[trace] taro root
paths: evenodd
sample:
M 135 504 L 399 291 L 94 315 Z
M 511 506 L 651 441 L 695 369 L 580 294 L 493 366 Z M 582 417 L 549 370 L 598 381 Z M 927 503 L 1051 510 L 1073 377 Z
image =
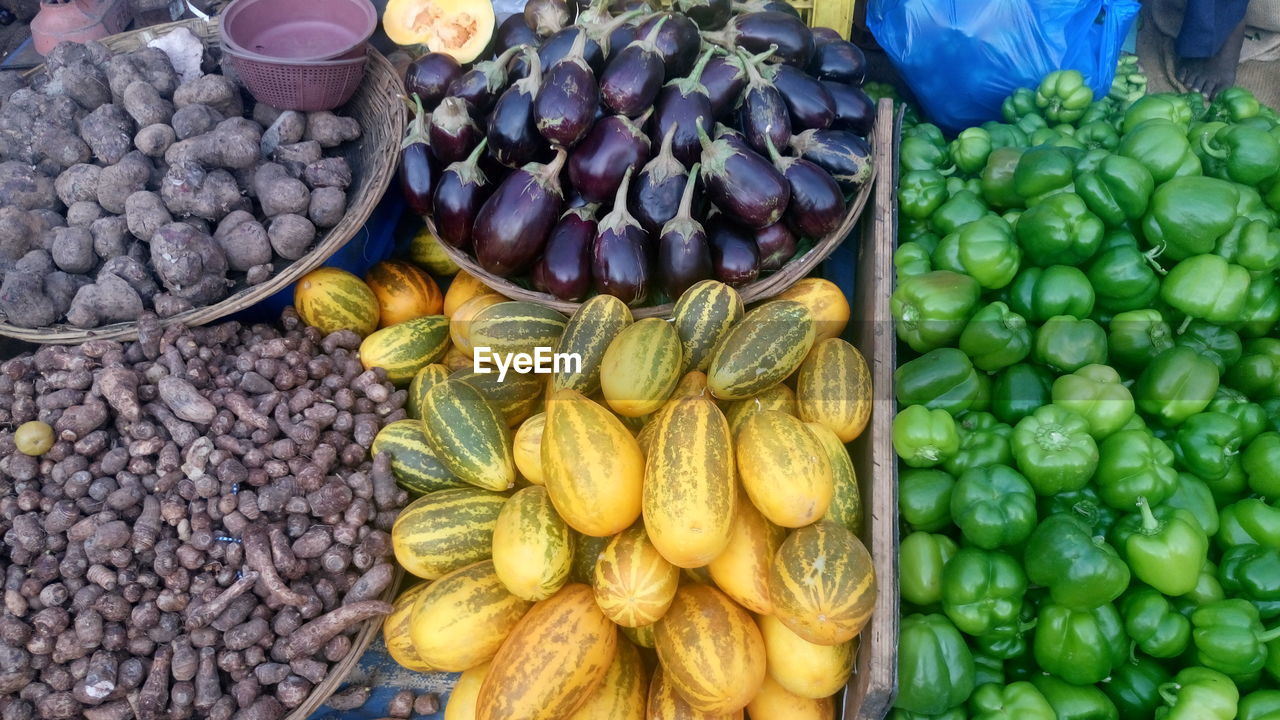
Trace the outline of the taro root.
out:
M 541 252 L 552 227 L 559 215 L 564 201 L 559 176 L 566 159 L 565 150 L 559 150 L 552 162 L 546 165 L 531 163 L 507 176 L 480 208 L 472 232 L 472 240 L 479 263 L 488 271 L 503 276 L 508 276 L 526 269 Z

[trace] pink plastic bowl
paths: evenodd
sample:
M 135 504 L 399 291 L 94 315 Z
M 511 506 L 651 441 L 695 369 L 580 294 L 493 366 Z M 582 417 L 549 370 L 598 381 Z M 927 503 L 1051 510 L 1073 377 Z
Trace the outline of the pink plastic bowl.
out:
M 307 61 L 363 58 L 365 45 L 377 26 L 377 11 L 368 0 L 234 0 L 222 14 L 219 21 L 222 40 L 233 51 L 246 56 Z
M 241 82 L 258 101 L 281 110 L 314 111 L 334 109 L 346 103 L 359 87 L 364 76 L 367 60 L 367 50 L 363 44 L 357 57 L 322 61 L 282 60 L 242 54 L 223 43 L 223 50 L 227 60 Z

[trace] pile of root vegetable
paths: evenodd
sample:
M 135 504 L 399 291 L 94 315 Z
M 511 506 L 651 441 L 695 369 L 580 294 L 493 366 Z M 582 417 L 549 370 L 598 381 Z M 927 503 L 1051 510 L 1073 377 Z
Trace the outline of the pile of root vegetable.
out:
M 255 108 L 233 79 L 213 71 L 201 74 L 197 67 L 179 75 L 166 52 L 153 46 L 115 56 L 101 44 L 61 43 L 48 55 L 45 71 L 31 79 L 29 88 L 9 82 L 0 113 L 0 311 L 7 322 L 23 327 L 46 327 L 62 321 L 83 329 L 134 319 L 147 310 L 165 317 L 219 301 L 238 288 L 263 283 L 287 263 L 303 256 L 315 243 L 318 234 L 344 217 L 352 171 L 344 157 L 323 154 L 361 135 L 359 122 L 327 112 L 280 112 L 259 103 Z
M 275 720 L 300 705 L 352 646 L 363 621 L 387 614 L 393 607 L 379 599 L 395 579 L 389 531 L 407 496 L 396 485 L 386 458 L 370 464 L 367 451 L 382 425 L 404 417 L 404 391 L 396 391 L 380 370 L 365 370 L 356 356 L 359 337 L 348 330 L 323 336 L 287 310 L 282 330 L 230 323 L 204 328 L 161 327 L 155 319 L 143 320 L 136 343 L 93 340 L 75 347 L 48 346 L 0 363 L 0 531 L 6 557 L 0 630 L 0 716 L 7 720 L 141 720 L 195 718 L 206 720 Z

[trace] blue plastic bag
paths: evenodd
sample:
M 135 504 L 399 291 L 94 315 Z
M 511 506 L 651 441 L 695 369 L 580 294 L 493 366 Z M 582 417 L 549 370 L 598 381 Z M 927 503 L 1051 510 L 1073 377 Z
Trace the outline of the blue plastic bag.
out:
M 930 119 L 951 133 L 990 120 L 1000 120 L 1000 103 L 1018 87 L 1036 87 L 1045 74 L 1061 69 L 1079 69 L 1097 98 L 1107 95 L 1121 49 L 1140 7 L 1138 0 L 870 0 L 867 18 L 869 28 L 919 100 Z

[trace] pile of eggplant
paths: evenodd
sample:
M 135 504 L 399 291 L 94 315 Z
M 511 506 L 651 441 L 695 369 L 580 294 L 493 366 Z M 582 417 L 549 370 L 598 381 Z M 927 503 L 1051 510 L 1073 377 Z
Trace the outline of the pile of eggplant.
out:
M 402 147 L 400 179 L 410 209 L 433 220 L 441 241 L 472 254 L 484 270 L 574 302 L 595 292 L 613 294 L 632 305 L 655 304 L 677 297 L 691 284 L 710 277 L 738 287 L 776 270 L 843 223 L 848 200 L 871 176 L 870 148 L 865 139 L 874 121 L 874 105 L 861 88 L 865 72 L 864 53 L 828 28 L 809 29 L 788 3 L 771 0 L 677 0 L 672 11 L 658 11 L 638 0 L 597 0 L 580 10 L 574 0 L 530 0 L 524 11 L 501 22 L 484 59 L 465 69 L 447 55 L 426 54 L 411 64 L 404 82 L 417 110 Z

